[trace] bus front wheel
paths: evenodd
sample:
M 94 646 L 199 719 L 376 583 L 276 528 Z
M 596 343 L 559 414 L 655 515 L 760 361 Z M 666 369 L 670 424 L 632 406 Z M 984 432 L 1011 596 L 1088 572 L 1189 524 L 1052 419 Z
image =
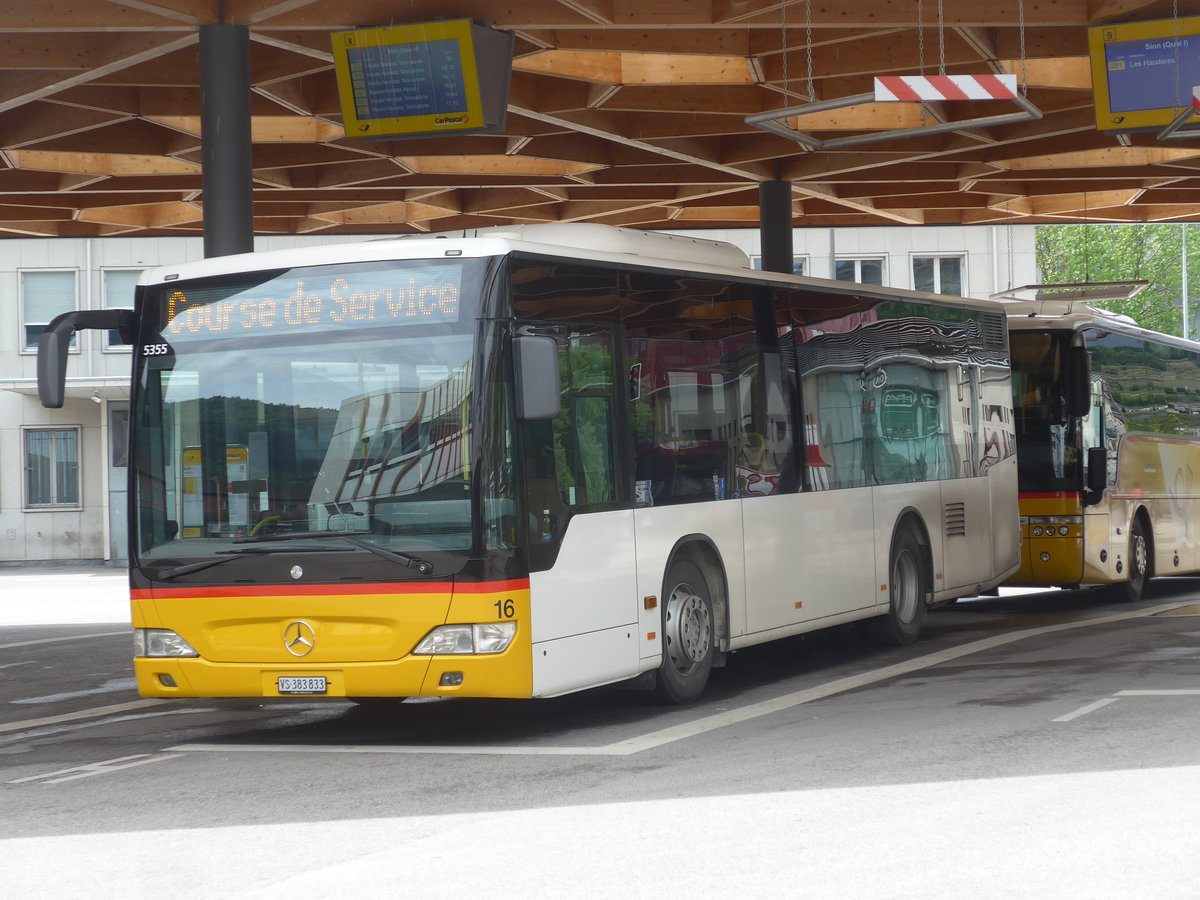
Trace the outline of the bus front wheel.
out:
M 1113 585 L 1110 590 L 1112 597 L 1117 600 L 1125 602 L 1137 602 L 1146 595 L 1148 583 L 1151 576 L 1151 549 L 1143 519 L 1139 516 L 1134 518 L 1131 528 L 1127 561 L 1129 577 L 1127 581 Z
M 689 559 L 677 559 L 669 566 L 664 582 L 662 610 L 662 637 L 663 661 L 657 672 L 655 694 L 660 701 L 675 704 L 694 702 L 703 693 L 714 662 L 716 633 L 711 593 L 705 577 L 698 565 Z
M 920 544 L 911 526 L 904 525 L 897 529 L 892 541 L 889 566 L 889 608 L 887 614 L 861 622 L 865 636 L 873 643 L 885 645 L 906 645 L 916 641 L 924 622 L 927 610 L 926 599 L 929 590 L 928 571 Z

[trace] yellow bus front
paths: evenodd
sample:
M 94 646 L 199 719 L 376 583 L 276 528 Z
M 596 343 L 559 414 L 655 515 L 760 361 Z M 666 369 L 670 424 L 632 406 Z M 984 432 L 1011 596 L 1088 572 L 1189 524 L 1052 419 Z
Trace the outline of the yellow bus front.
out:
M 350 589 L 326 586 L 299 587 L 147 588 L 133 591 L 133 622 L 137 642 L 135 670 L 139 692 L 146 697 L 284 697 L 292 696 L 367 697 L 450 696 L 529 698 L 532 694 L 528 580 L 475 583 L 371 584 Z

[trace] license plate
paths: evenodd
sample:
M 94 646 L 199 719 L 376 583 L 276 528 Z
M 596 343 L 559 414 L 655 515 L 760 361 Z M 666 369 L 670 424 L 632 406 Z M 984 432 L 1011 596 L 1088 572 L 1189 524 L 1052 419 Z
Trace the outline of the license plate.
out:
M 310 677 L 278 677 L 277 687 L 280 694 L 327 694 L 327 679 L 323 676 L 312 676 Z

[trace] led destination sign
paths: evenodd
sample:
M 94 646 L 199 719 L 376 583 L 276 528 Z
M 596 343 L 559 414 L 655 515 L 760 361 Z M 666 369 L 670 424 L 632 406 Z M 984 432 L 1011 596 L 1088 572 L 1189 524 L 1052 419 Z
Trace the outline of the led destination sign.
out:
M 458 264 L 438 264 L 387 270 L 322 272 L 318 269 L 296 270 L 241 290 L 211 283 L 183 284 L 177 287 L 163 286 L 160 333 L 173 343 L 181 340 L 289 333 L 324 332 L 332 330 L 423 325 L 458 321 L 463 268 Z

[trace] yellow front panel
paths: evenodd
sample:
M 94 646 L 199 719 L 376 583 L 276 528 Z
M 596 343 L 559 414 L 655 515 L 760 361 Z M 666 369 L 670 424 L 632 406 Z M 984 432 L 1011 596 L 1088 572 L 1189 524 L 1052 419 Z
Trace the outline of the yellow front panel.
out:
M 293 595 L 274 592 L 280 588 L 238 594 L 231 588 L 134 591 L 133 622 L 134 628 L 168 628 L 178 633 L 196 649 L 200 658 L 136 658 L 135 671 L 140 694 L 150 697 L 279 697 L 279 677 L 325 677 L 328 697 L 429 696 L 531 697 L 532 687 L 528 584 L 524 581 L 478 585 L 431 585 L 442 590 L 402 590 L 339 594 L 321 589 Z M 413 655 L 413 647 L 434 628 L 443 624 L 479 624 L 500 621 L 516 621 L 516 637 L 503 653 L 443 656 Z M 439 683 L 444 672 L 461 673 L 460 683 L 444 686 Z
M 1084 534 L 1081 500 L 1078 495 L 1055 494 L 1051 495 L 1022 495 L 1020 501 L 1022 544 L 1020 569 L 1004 583 L 1011 586 L 1057 586 L 1079 584 L 1083 576 Z

